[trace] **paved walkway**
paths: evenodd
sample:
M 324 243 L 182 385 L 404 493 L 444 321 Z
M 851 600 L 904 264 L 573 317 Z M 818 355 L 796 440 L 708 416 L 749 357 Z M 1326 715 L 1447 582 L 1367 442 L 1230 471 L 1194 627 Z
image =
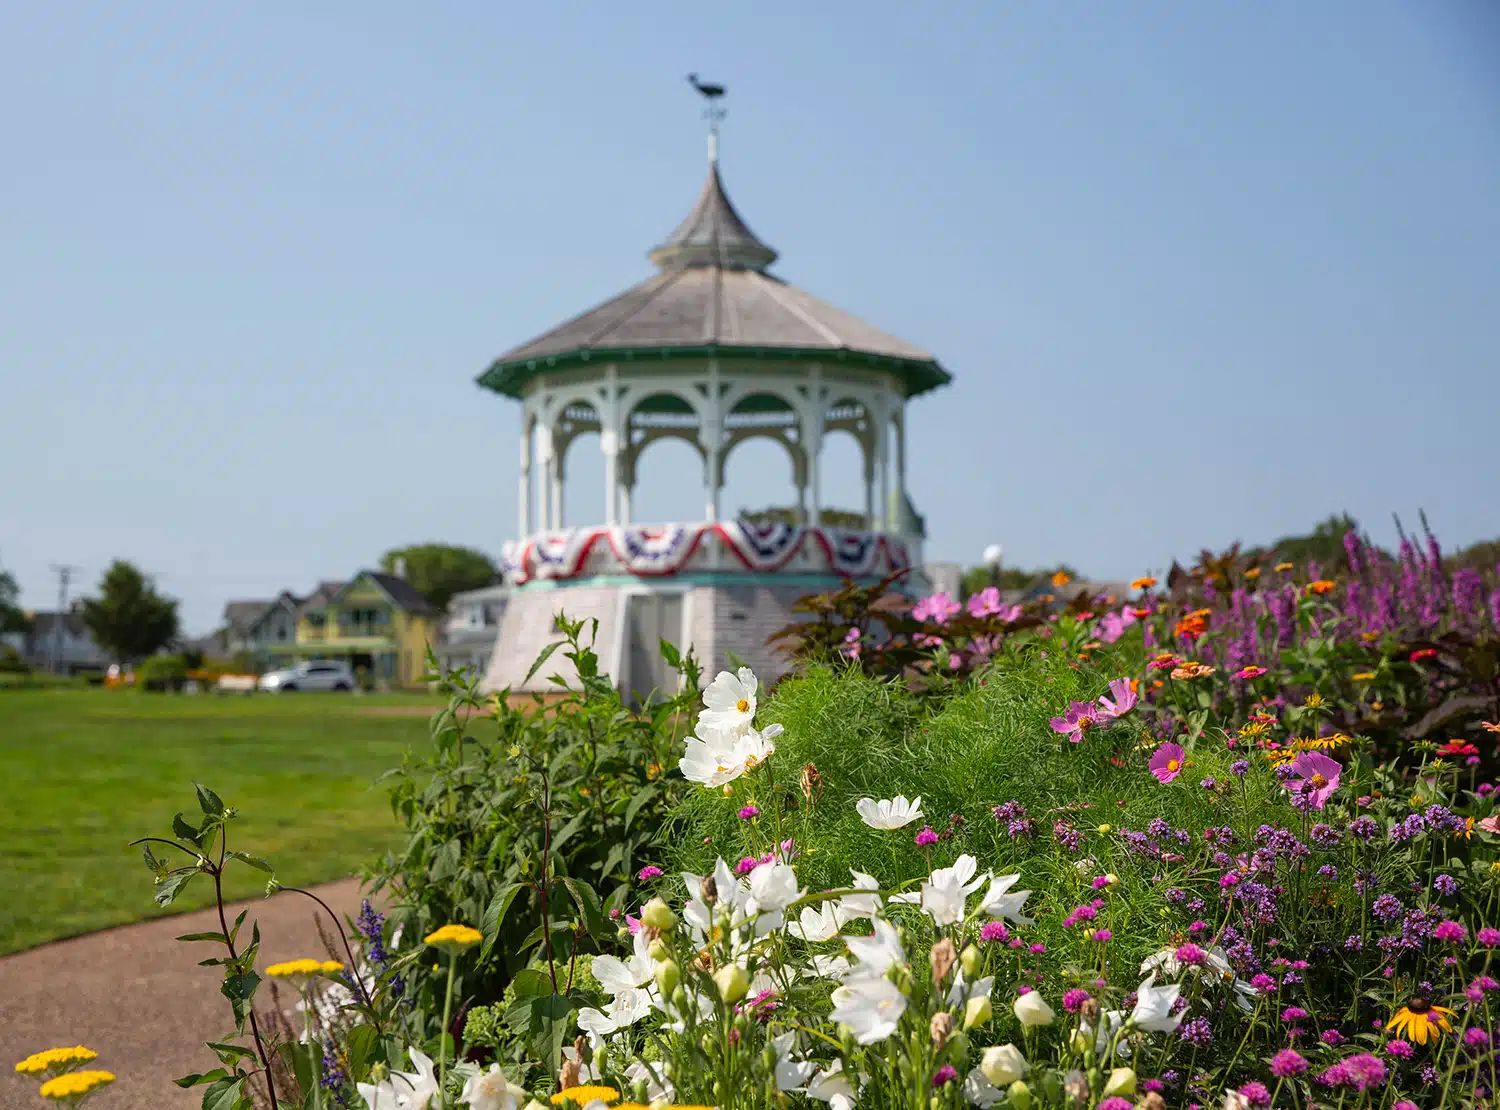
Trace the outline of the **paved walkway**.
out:
M 196 1110 L 204 1089 L 181 1090 L 171 1080 L 219 1066 L 203 1041 L 221 1038 L 233 1027 L 228 1003 L 218 991 L 222 969 L 197 967 L 212 945 L 174 942 L 174 936 L 218 928 L 216 912 L 210 909 L 82 936 L 0 959 L 0 1110 L 34 1110 L 42 1105 L 33 1080 L 15 1074 L 13 1064 L 36 1050 L 82 1043 L 101 1054 L 95 1065 L 116 1073 L 117 1083 L 89 1100 L 94 1110 Z M 245 905 L 261 925 L 262 945 L 259 966 L 303 956 L 326 958 L 313 917 L 317 905 L 301 895 L 286 893 Z M 340 915 L 359 911 L 358 881 L 350 879 L 316 888 L 316 892 Z M 270 1003 L 264 985 L 256 997 L 261 1009 Z M 248 918 L 241 936 L 250 934 Z

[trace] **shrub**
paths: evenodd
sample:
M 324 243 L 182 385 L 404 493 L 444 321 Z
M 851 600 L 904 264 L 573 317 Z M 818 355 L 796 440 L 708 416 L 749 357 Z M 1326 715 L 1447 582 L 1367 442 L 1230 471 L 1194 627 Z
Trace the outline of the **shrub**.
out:
M 388 773 L 393 811 L 407 833 L 406 844 L 368 875 L 372 891 L 387 891 L 392 925 L 417 938 L 448 922 L 471 922 L 482 927 L 486 939 L 464 970 L 460 995 L 469 1007 L 496 1004 L 513 978 L 524 977 L 524 1005 L 510 1007 L 512 1021 L 554 1071 L 561 1046 L 552 1020 L 544 1020 L 549 998 L 579 993 L 581 981 L 574 961 L 614 934 L 611 918 L 630 905 L 639 884 L 634 874 L 681 788 L 668 774 L 698 682 L 697 662 L 664 643 L 661 648 L 682 676 L 685 693 L 637 713 L 626 706 L 599 665 L 582 623 L 558 618 L 565 637 L 542 652 L 532 674 L 558 649 L 574 664 L 576 686 L 557 679 L 557 696 L 514 706 L 508 694 L 482 697 L 473 673 L 440 674 L 430 657 L 431 678 L 450 696 L 448 706 L 433 717 L 431 748 L 410 754 L 402 767 Z M 416 963 L 405 977 L 413 1027 L 431 1033 L 446 985 L 429 964 Z
M 185 659 L 181 655 L 169 654 L 149 656 L 136 670 L 136 684 L 138 688 L 151 692 L 176 692 L 182 689 L 187 679 L 188 669 Z

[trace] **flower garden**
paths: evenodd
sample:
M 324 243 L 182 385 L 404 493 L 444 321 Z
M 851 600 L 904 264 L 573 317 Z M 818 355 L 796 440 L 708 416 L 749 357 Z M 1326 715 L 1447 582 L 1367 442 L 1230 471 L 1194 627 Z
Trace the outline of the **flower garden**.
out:
M 386 777 L 404 846 L 369 866 L 369 903 L 356 920 L 327 922 L 327 953 L 260 968 L 258 929 L 246 914 L 184 939 L 222 969 L 226 1015 L 238 1034 L 206 1046 L 204 1072 L 178 1081 L 202 1089 L 204 1110 L 284 1106 L 389 1110 L 687 1107 L 943 1108 L 1474 1107 L 1497 1104 L 1494 1008 L 1500 1004 L 1500 803 L 1493 779 L 1500 732 L 1500 584 L 1469 568 L 1450 568 L 1431 539 L 1385 555 L 1351 533 L 1338 569 L 1226 553 L 1115 595 L 1004 604 L 995 588 L 905 602 L 883 582 L 805 600 L 805 620 L 780 636 L 797 666 L 770 691 L 741 667 L 705 682 L 697 660 L 663 644 L 684 693 L 634 711 L 599 671 L 587 626 L 559 619 L 574 678 L 531 706 L 482 695 L 470 675 L 446 677 L 449 705 L 432 719 L 431 742 Z M 235 808 L 199 785 L 195 812 L 139 843 L 161 904 L 237 869 L 261 872 L 269 891 L 292 890 L 234 834 Z M 16 1067 L 47 1099 L 78 1105 L 110 1082 L 87 1048 L 41 1047 Z

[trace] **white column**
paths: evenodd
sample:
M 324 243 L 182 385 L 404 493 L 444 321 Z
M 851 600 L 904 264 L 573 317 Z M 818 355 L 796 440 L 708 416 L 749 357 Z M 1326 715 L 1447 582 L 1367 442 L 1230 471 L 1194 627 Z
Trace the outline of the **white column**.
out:
M 601 429 L 600 440 L 604 458 L 604 476 L 606 524 L 613 525 L 617 523 L 618 456 L 618 437 L 613 427 L 607 426 Z
M 569 440 L 563 440 L 556 448 L 553 458 L 551 499 L 554 528 L 560 531 L 566 527 L 564 507 L 565 469 L 565 456 Z
M 717 360 L 709 360 L 707 411 L 700 424 L 700 441 L 704 450 L 705 466 L 705 481 L 707 497 L 706 520 L 713 522 L 718 520 L 719 514 L 720 488 L 722 484 L 721 469 L 722 419 L 720 411 L 720 392 Z
M 814 380 L 809 401 L 804 407 L 802 417 L 802 447 L 806 464 L 810 501 L 810 511 L 807 518 L 810 525 L 816 527 L 821 525 L 820 460 L 826 412 L 826 404 L 819 381 L 821 368 L 814 366 L 813 373 Z
M 897 512 L 894 523 L 898 527 L 905 523 L 906 507 L 908 499 L 906 476 L 906 448 L 904 400 L 898 402 L 895 412 L 896 444 Z
M 535 426 L 536 446 L 540 471 L 538 487 L 538 514 L 537 531 L 551 531 L 554 525 L 552 490 L 553 486 L 554 460 L 554 448 L 551 428 L 543 421 Z
M 520 460 L 518 494 L 518 539 L 525 539 L 531 532 L 530 512 L 531 459 L 532 455 L 532 422 L 529 414 L 523 411 L 522 422 L 522 433 L 520 443 Z
M 620 508 L 617 521 L 622 525 L 629 525 L 632 521 L 631 495 L 632 491 L 632 485 L 621 485 L 618 490 Z
M 888 442 L 890 421 L 884 405 L 881 403 L 878 414 L 879 426 L 875 439 L 876 465 L 878 477 L 880 506 L 879 531 L 888 531 L 890 523 L 888 518 L 890 506 L 889 487 Z

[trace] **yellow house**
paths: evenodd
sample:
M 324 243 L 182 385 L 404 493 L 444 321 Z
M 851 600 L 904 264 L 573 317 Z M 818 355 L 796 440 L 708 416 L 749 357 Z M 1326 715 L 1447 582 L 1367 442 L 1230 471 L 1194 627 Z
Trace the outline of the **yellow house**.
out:
M 416 686 L 424 670 L 427 647 L 436 640 L 441 613 L 404 579 L 388 574 L 364 569 L 326 598 L 316 595 L 298 611 L 294 643 L 273 645 L 268 650 L 281 666 L 297 660 L 334 659 L 348 662 L 355 671 L 379 686 Z

